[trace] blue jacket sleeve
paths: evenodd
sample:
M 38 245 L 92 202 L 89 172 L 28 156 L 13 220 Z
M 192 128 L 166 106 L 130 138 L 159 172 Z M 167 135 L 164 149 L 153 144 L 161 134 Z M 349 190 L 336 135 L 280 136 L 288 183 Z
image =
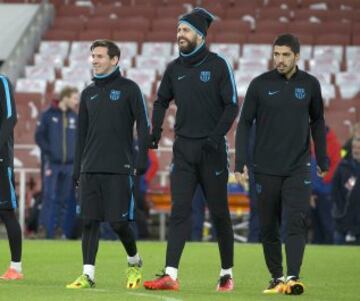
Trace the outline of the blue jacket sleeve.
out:
M 4 146 L 7 142 L 15 126 L 17 121 L 17 117 L 15 103 L 13 95 L 13 89 L 11 84 L 9 80 L 4 76 L 0 75 L 0 150 L 2 150 Z

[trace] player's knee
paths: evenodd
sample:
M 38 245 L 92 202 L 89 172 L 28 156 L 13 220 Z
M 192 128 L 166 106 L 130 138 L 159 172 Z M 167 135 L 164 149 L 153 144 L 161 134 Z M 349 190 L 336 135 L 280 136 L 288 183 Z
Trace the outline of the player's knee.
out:
M 94 220 L 84 219 L 83 222 L 83 227 L 85 230 L 90 229 L 97 226 L 99 223 L 99 222 Z
M 114 231 L 115 232 L 120 235 L 128 230 L 129 225 L 128 221 L 120 221 L 116 222 L 111 222 L 110 225 L 111 227 Z
M 307 227 L 307 221 L 306 216 L 305 214 L 301 212 L 299 212 L 289 215 L 287 225 L 287 235 L 294 235 L 301 234 L 305 232 Z
M 279 230 L 276 226 L 272 225 L 262 225 L 260 229 L 260 237 L 263 242 L 276 242 L 280 240 Z

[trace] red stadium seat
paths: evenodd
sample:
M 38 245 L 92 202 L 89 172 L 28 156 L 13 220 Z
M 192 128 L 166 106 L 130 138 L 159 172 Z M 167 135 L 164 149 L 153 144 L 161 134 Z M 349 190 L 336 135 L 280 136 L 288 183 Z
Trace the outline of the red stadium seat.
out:
M 283 23 L 275 21 L 265 20 L 267 21 L 265 21 L 260 20 L 256 22 L 255 33 L 264 34 L 270 34 L 277 35 L 279 34 L 288 32 L 288 23 Z
M 248 42 L 248 37 L 246 34 L 231 32 L 227 32 L 219 33 L 221 32 L 217 33 L 216 33 L 214 37 L 214 42 L 219 43 L 234 43 L 243 44 Z
M 112 39 L 112 34 L 110 31 L 98 30 L 88 30 L 79 33 L 79 40 L 82 41 L 91 41 L 99 39 Z
M 147 41 L 152 42 L 150 41 L 157 42 L 175 42 L 176 40 L 176 31 L 174 30 L 172 31 L 151 31 L 146 34 L 145 39 Z
M 145 37 L 145 33 L 142 31 L 114 31 L 113 34 L 113 40 L 117 41 L 128 42 L 134 41 L 139 43 L 143 42 Z
M 235 19 L 227 19 L 220 21 L 216 21 L 212 23 L 210 29 L 208 30 L 214 33 L 227 33 L 231 32 L 245 34 L 250 33 L 251 29 L 250 23 L 241 20 Z
M 78 33 L 73 31 L 68 30 L 64 30 L 56 29 L 57 30 L 53 30 L 47 31 L 43 37 L 43 40 L 47 40 L 52 41 L 56 40 L 57 41 L 73 41 L 78 39 Z

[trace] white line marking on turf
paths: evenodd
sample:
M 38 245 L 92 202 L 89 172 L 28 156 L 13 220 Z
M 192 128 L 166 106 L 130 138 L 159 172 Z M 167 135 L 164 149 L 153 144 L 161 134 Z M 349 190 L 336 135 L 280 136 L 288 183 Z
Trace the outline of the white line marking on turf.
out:
M 168 301 L 184 301 L 181 299 L 170 297 L 158 295 L 144 293 L 140 293 L 130 292 L 128 294 L 141 297 L 148 297 L 161 300 Z

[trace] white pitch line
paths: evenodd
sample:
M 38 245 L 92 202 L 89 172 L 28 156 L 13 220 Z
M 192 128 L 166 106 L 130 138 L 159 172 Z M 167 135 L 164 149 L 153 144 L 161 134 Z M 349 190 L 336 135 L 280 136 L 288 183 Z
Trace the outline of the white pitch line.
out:
M 143 297 L 152 298 L 165 301 L 184 301 L 181 299 L 170 297 L 159 295 L 149 294 L 145 293 L 141 293 L 129 292 L 128 294 L 136 296 Z

